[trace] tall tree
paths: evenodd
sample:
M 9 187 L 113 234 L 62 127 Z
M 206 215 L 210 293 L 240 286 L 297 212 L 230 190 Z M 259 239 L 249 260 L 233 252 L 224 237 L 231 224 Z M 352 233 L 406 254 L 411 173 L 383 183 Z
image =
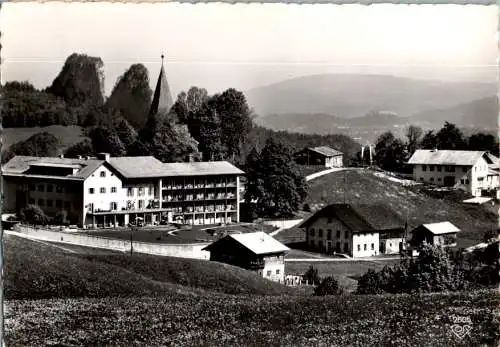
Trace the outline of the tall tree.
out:
M 447 150 L 466 150 L 467 146 L 464 136 L 460 129 L 458 129 L 456 125 L 448 122 L 445 122 L 444 126 L 440 129 L 436 135 L 438 149 Z
M 101 58 L 88 56 L 84 54 L 73 53 L 67 58 L 61 71 L 47 91 L 57 96 L 61 97 L 71 106 L 87 105 L 96 106 L 102 106 L 104 102 L 104 98 L 103 94 L 104 88 L 104 74 L 103 69 L 104 65 Z
M 469 150 L 484 151 L 490 151 L 493 155 L 498 155 L 499 150 L 499 146 L 498 142 L 494 136 L 490 134 L 482 133 L 477 133 L 470 136 L 467 141 Z
M 27 139 L 16 143 L 11 146 L 5 152 L 2 156 L 2 161 L 4 163 L 16 155 L 32 156 L 43 157 L 56 157 L 59 153 L 60 143 L 59 139 L 52 134 L 47 132 L 40 132 L 33 135 Z
M 406 130 L 405 134 L 407 139 L 407 144 L 406 142 L 408 154 L 411 156 L 416 150 L 418 147 L 423 134 L 423 132 L 422 128 L 418 127 L 419 126 L 410 125 Z
M 73 145 L 65 150 L 64 155 L 69 158 L 75 158 L 79 156 L 91 156 L 95 155 L 95 152 L 92 143 L 90 139 L 86 139 Z
M 124 145 L 121 141 L 118 135 L 114 129 L 105 127 L 96 127 L 90 132 L 89 136 L 92 142 L 92 145 L 95 153 L 104 152 L 110 153 L 109 154 L 114 157 L 119 157 L 125 155 L 126 149 Z
M 379 136 L 376 142 L 375 149 L 375 154 L 374 159 L 382 169 L 391 171 L 398 170 L 402 169 L 407 155 L 403 142 L 399 139 L 395 138 L 391 131 L 383 133 Z
M 147 68 L 141 64 L 132 64 L 129 68 L 118 80 L 109 98 L 106 103 L 106 108 L 118 111 L 131 125 L 137 129 L 141 129 L 146 123 L 148 117 L 148 113 L 152 100 L 152 91 L 149 85 L 149 76 Z
M 248 178 L 247 176 L 247 189 L 245 193 L 245 199 L 248 204 L 255 202 L 256 212 L 259 216 L 289 216 L 299 209 L 299 207 L 307 195 L 307 184 L 294 163 L 290 149 L 282 144 L 270 138 L 259 155 L 253 150 L 247 159 L 247 167 L 253 167 Z
M 428 130 L 424 135 L 421 141 L 421 145 L 420 143 L 421 148 L 426 149 L 434 149 L 437 147 L 437 143 L 438 144 L 436 135 L 433 130 Z

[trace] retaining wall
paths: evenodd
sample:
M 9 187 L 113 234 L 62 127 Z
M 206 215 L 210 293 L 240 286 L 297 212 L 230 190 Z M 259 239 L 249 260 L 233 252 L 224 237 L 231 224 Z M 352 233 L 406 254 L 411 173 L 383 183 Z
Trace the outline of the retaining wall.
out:
M 103 237 L 70 233 L 59 231 L 54 231 L 40 228 L 40 229 L 24 226 L 17 226 L 15 230 L 32 238 L 47 241 L 51 241 L 77 245 L 121 251 L 125 252 L 130 251 L 130 240 L 122 240 Z M 155 255 L 178 257 L 183 258 L 206 259 L 210 259 L 210 252 L 201 250 L 210 243 L 182 244 L 172 244 L 152 243 L 138 242 L 132 241 L 133 252 Z

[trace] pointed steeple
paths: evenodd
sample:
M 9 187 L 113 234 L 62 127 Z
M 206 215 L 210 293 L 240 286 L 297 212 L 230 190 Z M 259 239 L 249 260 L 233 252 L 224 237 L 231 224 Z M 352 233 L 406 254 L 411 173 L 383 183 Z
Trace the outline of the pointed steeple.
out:
M 164 54 L 161 55 L 162 63 L 160 72 L 154 93 L 152 102 L 149 114 L 150 116 L 155 115 L 158 113 L 168 113 L 173 105 L 173 101 L 169 86 L 167 81 L 165 72 L 163 64 Z

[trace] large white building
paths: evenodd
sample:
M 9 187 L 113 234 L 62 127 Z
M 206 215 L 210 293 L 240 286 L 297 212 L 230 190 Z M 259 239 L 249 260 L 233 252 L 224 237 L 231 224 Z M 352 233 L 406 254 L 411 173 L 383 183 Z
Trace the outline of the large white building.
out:
M 139 218 L 147 224 L 157 223 L 164 219 L 175 222 L 194 225 L 239 222 L 239 177 L 243 172 L 226 161 L 212 162 L 163 163 L 151 156 L 135 157 L 112 157 L 103 152 L 97 158 L 75 159 L 70 158 L 17 156 L 11 159 L 2 169 L 4 193 L 4 213 L 18 211 L 28 204 L 38 205 L 49 215 L 55 216 L 58 212 L 65 222 L 86 227 L 117 226 L 125 226 Z
M 415 181 L 429 183 L 441 186 L 460 188 L 466 190 L 474 196 L 481 196 L 483 191 L 492 190 L 497 190 L 499 186 L 498 158 L 485 151 L 436 150 L 418 150 L 413 154 L 408 163 L 413 166 L 413 177 Z
M 393 254 L 398 253 L 405 248 L 404 231 L 404 223 L 394 211 L 383 205 L 367 205 L 331 204 L 318 211 L 299 226 L 305 229 L 307 245 L 311 250 L 328 253 L 335 252 L 357 257 L 375 256 L 381 254 Z

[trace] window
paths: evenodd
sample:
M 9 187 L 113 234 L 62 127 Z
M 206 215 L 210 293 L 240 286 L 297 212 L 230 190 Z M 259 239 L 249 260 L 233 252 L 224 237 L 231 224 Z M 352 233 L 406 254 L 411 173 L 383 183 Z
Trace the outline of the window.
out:
M 30 192 L 31 191 L 35 191 L 36 189 L 36 185 L 34 184 L 30 184 L 29 187 Z
M 39 207 L 40 206 L 44 206 L 44 199 L 39 199 L 38 202 Z
M 101 171 L 100 173 L 100 177 L 106 177 L 106 172 L 105 171 Z
M 345 239 L 348 239 L 349 235 L 349 234 L 348 230 L 345 230 Z
M 45 189 L 43 188 L 45 188 L 43 184 L 39 184 L 37 188 L 38 191 L 43 192 L 44 192 Z
M 374 250 L 375 248 L 375 246 L 373 242 L 371 245 L 371 250 Z
M 63 193 L 63 187 L 59 186 L 56 186 L 56 192 L 59 193 Z
M 131 197 L 135 195 L 134 194 L 133 188 L 128 188 L 127 192 L 127 196 Z
M 148 190 L 148 195 L 153 195 L 154 193 L 154 187 L 149 187 Z
M 29 200 L 29 204 L 35 204 L 35 199 L 30 198 Z
M 116 193 L 117 192 L 117 188 L 115 187 L 111 187 L 111 193 Z
M 89 188 L 89 194 L 94 194 L 94 188 Z
M 138 208 L 140 209 L 144 208 L 144 200 L 138 200 Z
M 361 251 L 361 245 L 358 244 L 357 246 L 357 250 L 360 251 Z
M 468 168 L 464 166 L 463 168 L 462 166 L 462 172 L 466 173 L 468 170 L 467 171 Z
M 71 204 L 71 202 L 70 201 L 66 201 L 65 200 L 64 205 L 65 210 L 70 210 Z
M 467 184 L 471 183 L 470 182 L 469 179 L 466 179 L 465 182 Z
M 328 222 L 330 225 L 333 221 L 333 218 L 332 217 L 328 217 Z
M 322 238 L 323 236 L 323 229 L 319 229 L 318 232 L 318 237 Z
M 117 210 L 117 203 L 115 202 L 111 202 L 110 206 L 111 204 L 111 210 Z
M 268 270 L 267 273 L 267 277 L 270 277 L 272 272 L 270 271 L 272 270 Z
M 427 165 L 422 165 L 422 171 L 427 171 Z
M 422 177 L 420 177 L 420 181 L 423 181 L 425 179 Z
M 330 229 L 328 229 L 327 235 L 327 239 L 330 240 L 332 240 L 332 230 Z
M 48 184 L 47 187 L 47 192 L 53 192 L 53 185 L 52 184 Z
M 315 234 L 315 230 L 316 229 L 312 228 L 310 230 L 310 236 L 313 236 L 314 238 Z
M 143 196 L 144 194 L 144 188 L 142 187 L 140 187 L 138 191 L 138 196 Z
M 56 200 L 56 206 L 57 208 L 61 208 L 62 206 L 62 200 Z
M 434 182 L 434 178 L 432 176 L 430 179 L 431 182 Z
M 368 250 L 367 249 L 367 244 L 364 244 L 364 251 Z
M 437 177 L 439 178 L 437 179 L 439 182 L 443 180 L 442 179 L 441 177 Z
M 463 179 L 461 179 L 461 184 L 465 184 L 465 180 Z
M 277 276 L 278 275 L 280 274 L 280 270 L 278 268 L 276 271 Z
M 95 204 L 92 203 L 88 204 L 88 209 L 89 211 L 93 211 L 94 209 L 94 205 Z
M 100 189 L 100 193 L 102 194 L 106 193 L 106 188 L 105 187 L 101 187 Z
M 430 165 L 429 168 L 430 171 L 434 171 L 434 165 Z
M 340 238 L 341 232 L 342 231 L 338 230 L 337 231 L 336 235 L 337 239 Z
M 349 253 L 349 244 L 350 243 L 346 242 L 344 244 L 344 253 Z
M 449 172 L 455 172 L 455 167 L 453 166 L 447 166 L 446 171 Z
M 53 205 L 53 200 L 47 200 L 47 207 L 52 207 Z

